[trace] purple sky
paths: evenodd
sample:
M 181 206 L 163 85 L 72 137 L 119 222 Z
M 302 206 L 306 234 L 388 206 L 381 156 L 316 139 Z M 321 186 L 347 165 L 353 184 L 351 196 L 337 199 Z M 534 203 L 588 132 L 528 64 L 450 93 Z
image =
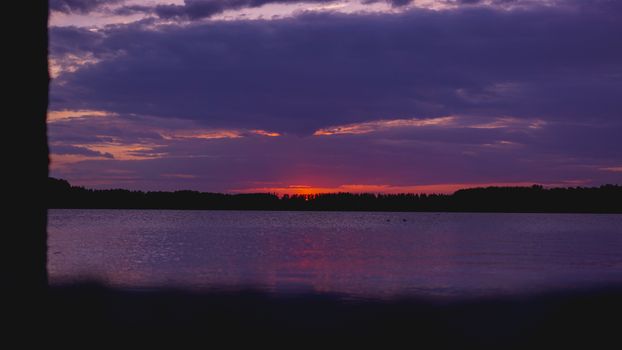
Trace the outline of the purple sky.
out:
M 258 191 L 300 193 L 336 191 L 411 192 L 447 192 L 462 187 L 492 184 L 542 184 L 552 186 L 589 186 L 622 181 L 622 0 L 454 0 L 388 1 L 201 0 L 171 1 L 53 0 L 50 26 L 51 100 L 48 124 L 52 156 L 51 175 L 87 187 L 156 190 L 191 189 L 224 192 Z

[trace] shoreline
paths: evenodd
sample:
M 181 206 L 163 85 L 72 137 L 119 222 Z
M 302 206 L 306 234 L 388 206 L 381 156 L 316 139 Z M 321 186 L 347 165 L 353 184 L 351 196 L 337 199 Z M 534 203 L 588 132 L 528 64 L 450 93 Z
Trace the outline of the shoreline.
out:
M 170 208 L 136 207 L 49 207 L 48 210 L 135 210 L 140 211 L 144 210 L 151 211 L 224 211 L 251 212 L 289 212 L 293 213 L 298 212 L 307 212 L 354 213 L 415 213 L 438 214 L 457 214 L 461 213 L 466 214 L 588 214 L 593 215 L 597 214 L 608 215 L 621 215 L 622 211 L 555 211 L 463 211 L 434 211 L 412 210 L 332 210 L 310 209 L 301 209 L 297 210 L 287 209 L 248 209 L 208 208 L 204 209 L 200 208 Z

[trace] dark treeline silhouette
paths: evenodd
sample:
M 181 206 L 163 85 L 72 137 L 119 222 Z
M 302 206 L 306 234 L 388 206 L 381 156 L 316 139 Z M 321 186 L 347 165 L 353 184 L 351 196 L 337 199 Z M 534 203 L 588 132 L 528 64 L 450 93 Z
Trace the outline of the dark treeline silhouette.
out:
M 285 195 L 281 197 L 269 193 L 241 194 L 208 193 L 193 191 L 155 192 L 132 191 L 120 189 L 106 190 L 95 190 L 72 186 L 67 181 L 49 178 L 47 202 L 49 208 L 148 209 L 244 210 L 341 211 L 410 211 L 433 212 L 441 211 L 458 212 L 521 212 L 622 213 L 622 186 L 611 185 L 589 188 L 554 188 L 548 189 L 538 185 L 527 187 L 494 187 L 463 189 L 450 195 L 442 194 L 407 194 L 337 193 L 306 195 Z

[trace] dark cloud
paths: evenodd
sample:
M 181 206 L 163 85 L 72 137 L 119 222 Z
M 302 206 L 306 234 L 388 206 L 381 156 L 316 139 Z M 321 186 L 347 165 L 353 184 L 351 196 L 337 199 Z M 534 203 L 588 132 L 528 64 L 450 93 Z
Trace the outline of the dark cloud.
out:
M 50 0 L 49 3 L 50 10 L 63 13 L 72 13 L 87 14 L 106 5 L 122 3 L 126 0 Z
M 214 15 L 219 14 L 227 10 L 234 10 L 246 8 L 256 8 L 270 3 L 283 4 L 306 3 L 327 3 L 337 1 L 335 0 L 185 0 L 183 5 L 176 5 L 174 4 L 166 5 L 144 6 L 140 5 L 131 5 L 118 8 L 114 12 L 120 15 L 127 15 L 137 13 L 144 13 L 154 15 L 162 19 L 171 19 L 194 20 L 212 17 Z M 402 2 L 406 0 L 396 0 L 394 1 Z
M 411 0 L 389 0 L 389 3 L 394 7 L 399 7 L 407 5 L 411 3 L 413 1 Z
M 571 2 L 575 0 L 439 0 L 439 1 L 447 4 L 460 6 L 463 5 L 471 5 L 494 6 L 517 5 L 532 6 L 545 5 L 548 3 L 567 2 Z
M 187 125 L 179 122 L 154 118 L 145 118 L 130 116 L 120 117 L 116 116 L 108 117 L 93 117 L 75 118 L 51 122 L 48 127 L 48 132 L 51 139 L 60 142 L 66 142 L 69 144 L 86 144 L 109 143 L 116 140 L 126 144 L 147 142 L 152 143 L 162 141 L 162 136 L 156 130 L 175 130 Z M 191 124 L 190 127 L 197 127 Z
M 112 154 L 108 153 L 104 153 L 96 151 L 91 150 L 87 148 L 83 147 L 68 145 L 51 145 L 51 151 L 53 154 L 66 155 L 81 155 L 91 157 L 102 157 L 111 159 L 114 158 Z
M 102 57 L 102 62 L 59 77 L 52 85 L 52 97 L 56 108 L 107 110 L 113 112 L 193 119 L 214 127 L 256 128 L 308 134 L 321 127 L 369 120 L 440 116 L 452 114 L 494 116 L 504 115 L 559 120 L 611 120 L 620 118 L 622 86 L 622 48 L 617 39 L 622 36 L 622 21 L 595 9 L 578 13 L 547 8 L 509 12 L 478 8 L 469 10 L 435 11 L 416 10 L 399 15 L 309 15 L 285 20 L 217 22 L 198 25 L 161 27 L 155 30 L 139 25 L 121 26 L 108 30 L 93 50 L 96 57 Z M 71 31 L 52 29 L 52 54 L 56 55 L 57 43 L 67 42 L 66 36 L 71 34 L 75 47 L 88 47 L 93 41 L 86 34 L 83 39 Z M 118 53 L 113 59 L 103 59 L 110 52 Z
M 54 32 L 54 37 L 50 44 L 50 49 L 53 58 L 58 59 L 68 55 L 81 55 L 85 53 L 92 53 L 96 55 L 102 55 L 110 51 L 110 49 L 102 45 L 105 38 L 104 34 L 75 27 L 55 27 L 50 30 Z
M 363 0 L 362 3 L 367 5 L 368 4 L 372 4 L 380 2 L 385 1 L 391 5 L 393 7 L 401 7 L 409 4 L 413 1 L 411 0 Z

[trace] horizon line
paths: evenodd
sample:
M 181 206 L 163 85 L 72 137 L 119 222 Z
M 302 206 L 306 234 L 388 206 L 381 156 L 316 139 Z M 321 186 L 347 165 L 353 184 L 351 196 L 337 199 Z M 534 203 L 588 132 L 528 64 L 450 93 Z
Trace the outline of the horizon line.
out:
M 529 183 L 528 182 L 511 184 L 512 183 L 502 184 L 498 183 L 482 184 L 464 184 L 467 185 L 475 185 L 457 188 L 450 192 L 428 192 L 422 191 L 416 192 L 412 191 L 396 192 L 366 191 L 349 191 L 345 190 L 327 191 L 322 190 L 317 192 L 293 193 L 285 193 L 277 191 L 253 191 L 243 192 L 243 190 L 235 190 L 227 192 L 219 192 L 195 190 L 191 189 L 159 190 L 148 190 L 130 189 L 118 187 L 114 188 L 104 188 L 100 189 L 77 185 L 73 185 L 69 180 L 49 176 L 48 178 L 53 180 L 66 182 L 71 188 L 80 188 L 93 191 L 123 191 L 149 193 L 151 192 L 160 193 L 190 192 L 211 194 L 228 195 L 232 196 L 243 195 L 273 195 L 279 198 L 295 196 L 305 197 L 309 198 L 324 195 L 346 194 L 357 195 L 372 195 L 376 196 L 391 195 L 453 195 L 459 191 L 468 190 L 498 188 L 517 189 L 539 188 L 544 190 L 565 189 L 594 189 L 611 186 L 618 187 L 622 185 L 610 183 L 591 186 L 564 186 L 561 184 L 555 184 Z M 290 187 L 282 187 L 277 189 L 302 189 L 306 190 L 315 189 L 329 189 L 327 188 L 297 185 Z M 446 186 L 444 185 L 422 185 L 420 186 L 407 186 L 410 187 L 419 187 L 424 188 Z

